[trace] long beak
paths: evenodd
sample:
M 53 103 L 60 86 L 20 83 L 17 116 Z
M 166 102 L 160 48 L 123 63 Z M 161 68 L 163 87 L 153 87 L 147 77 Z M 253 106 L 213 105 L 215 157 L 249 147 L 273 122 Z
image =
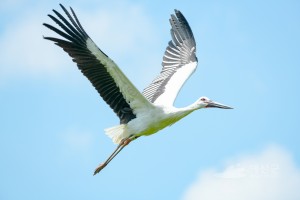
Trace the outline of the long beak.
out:
M 229 109 L 233 109 L 233 108 L 219 103 L 211 101 L 211 103 L 210 101 L 206 107 L 209 108 L 216 108 Z

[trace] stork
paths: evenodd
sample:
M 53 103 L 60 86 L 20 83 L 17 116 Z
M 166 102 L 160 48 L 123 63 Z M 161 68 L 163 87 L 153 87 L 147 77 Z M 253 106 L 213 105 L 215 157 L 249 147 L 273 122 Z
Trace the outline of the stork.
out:
M 172 40 L 168 44 L 163 57 L 161 73 L 141 93 L 123 73 L 116 63 L 111 59 L 100 49 L 96 45 L 84 30 L 71 6 L 70 8 L 71 14 L 61 3 L 60 6 L 69 20 L 55 10 L 53 10 L 56 16 L 48 15 L 60 28 L 60 29 L 46 23 L 42 24 L 64 38 L 46 37 L 43 38 L 52 41 L 70 55 L 81 71 L 89 80 L 106 103 L 107 103 L 120 119 L 120 124 L 110 128 L 105 129 L 105 133 L 111 138 L 114 143 L 118 145 L 111 155 L 107 159 L 104 163 L 100 164 L 94 171 L 94 175 L 98 173 L 126 146 L 131 142 L 141 136 L 147 136 L 153 134 L 166 127 L 171 125 L 196 110 L 203 108 L 213 108 L 232 109 L 231 107 L 215 102 L 206 97 L 200 97 L 197 101 L 186 107 L 182 108 L 175 108 L 173 104 L 182 86 L 195 70 L 197 66 L 196 45 L 192 31 L 186 19 L 179 10 L 175 10 L 175 14 L 172 14 L 170 19 Z

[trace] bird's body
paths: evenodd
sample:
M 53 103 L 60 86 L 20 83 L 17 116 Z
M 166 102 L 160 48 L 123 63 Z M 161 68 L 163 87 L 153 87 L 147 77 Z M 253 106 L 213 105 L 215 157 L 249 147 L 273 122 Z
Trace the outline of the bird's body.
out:
M 179 10 L 175 10 L 175 15 L 171 15 L 170 23 L 172 27 L 171 30 L 172 41 L 170 41 L 164 55 L 162 64 L 163 68 L 159 75 L 155 78 L 149 86 L 144 89 L 143 93 L 139 92 L 123 73 L 120 69 L 106 54 L 100 50 L 84 30 L 71 7 L 72 15 L 61 5 L 69 21 L 56 11 L 53 11 L 59 19 L 51 15 L 47 15 L 61 27 L 62 31 L 48 24 L 43 24 L 47 27 L 62 36 L 64 39 L 49 37 L 44 38 L 55 42 L 55 44 L 63 48 L 73 59 L 83 74 L 87 77 L 103 99 L 113 110 L 120 119 L 120 124 L 111 128 L 105 129 L 106 133 L 118 146 L 109 158 L 95 170 L 95 174 L 102 170 L 127 144 L 141 136 L 147 136 L 153 134 L 166 127 L 173 124 L 187 115 L 196 110 L 202 108 L 215 107 L 229 109 L 230 107 L 214 102 L 206 97 L 201 97 L 194 103 L 189 106 L 182 108 L 175 108 L 173 105 L 178 93 L 185 82 L 195 70 L 197 66 L 196 45 L 193 34 L 186 20 Z
M 130 136 L 130 135 L 141 136 L 147 136 L 155 133 L 164 128 L 173 124 L 187 115 L 196 109 L 195 107 L 184 108 L 164 107 L 160 106 L 156 106 L 152 108 L 139 113 L 137 117 L 126 124 L 122 124 L 115 127 L 109 128 L 105 130 L 107 135 L 112 138 L 114 142 L 118 144 L 121 140 Z

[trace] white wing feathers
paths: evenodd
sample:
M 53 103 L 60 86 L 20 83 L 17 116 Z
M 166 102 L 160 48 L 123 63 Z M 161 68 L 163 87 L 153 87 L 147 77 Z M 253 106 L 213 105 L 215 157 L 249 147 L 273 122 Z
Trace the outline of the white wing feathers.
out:
M 172 106 L 179 92 L 183 85 L 189 77 L 195 70 L 197 65 L 196 49 L 196 45 L 193 34 L 190 27 L 188 23 L 179 10 L 174 10 L 176 15 L 171 15 L 170 21 L 171 27 L 171 31 L 172 41 L 170 41 L 164 55 L 162 64 L 163 68 L 159 75 L 152 82 L 149 86 L 144 89 L 143 94 L 149 101 L 155 104 Z
M 126 100 L 130 107 L 134 111 L 138 112 L 139 109 L 144 109 L 147 107 L 152 107 L 152 105 L 139 91 L 126 76 L 114 62 L 108 57 L 102 53 L 93 41 L 89 38 L 87 41 L 87 47 L 91 52 L 106 68 L 108 72 L 114 80 L 116 84 L 119 88 L 123 96 Z

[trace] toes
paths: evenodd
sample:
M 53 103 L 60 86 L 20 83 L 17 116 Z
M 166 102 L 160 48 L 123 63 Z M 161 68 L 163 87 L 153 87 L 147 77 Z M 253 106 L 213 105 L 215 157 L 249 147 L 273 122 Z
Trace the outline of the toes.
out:
M 107 164 L 103 163 L 99 165 L 95 170 L 93 175 L 95 175 L 101 171 L 106 165 Z

